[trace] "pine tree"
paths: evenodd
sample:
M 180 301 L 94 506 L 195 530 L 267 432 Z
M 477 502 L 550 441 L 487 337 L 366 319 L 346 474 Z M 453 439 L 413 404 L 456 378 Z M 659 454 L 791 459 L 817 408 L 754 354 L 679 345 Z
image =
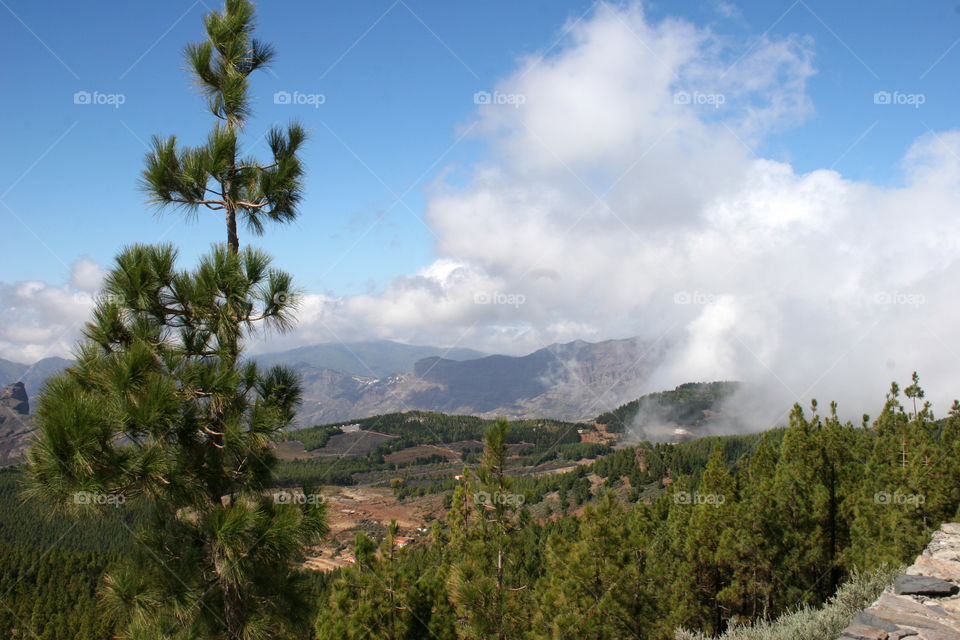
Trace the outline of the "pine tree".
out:
M 226 0 L 224 11 L 211 11 L 203 18 L 208 40 L 187 46 L 185 57 L 196 84 L 208 102 L 209 111 L 218 119 L 205 144 L 194 147 L 179 147 L 176 137 L 154 137 L 143 174 L 143 186 L 152 202 L 162 211 L 168 208 L 182 209 L 189 218 L 195 218 L 203 208 L 223 213 L 227 230 L 227 247 L 234 253 L 239 252 L 238 218 L 256 235 L 262 235 L 266 221 L 289 222 L 295 219 L 302 192 L 303 169 L 297 154 L 307 135 L 303 127 L 295 122 L 283 130 L 276 127 L 270 129 L 266 137 L 273 159 L 263 165 L 254 157 L 242 157 L 238 137 L 252 112 L 248 77 L 255 71 L 266 67 L 274 57 L 273 47 L 252 37 L 255 26 L 253 4 L 247 0 Z
M 772 596 L 776 586 L 774 568 L 781 531 L 780 514 L 774 490 L 774 476 L 778 453 L 769 434 L 765 434 L 752 456 L 741 465 L 740 494 L 734 528 L 728 533 L 724 531 L 725 540 L 718 550 L 721 562 L 731 568 L 731 582 L 717 595 L 721 604 L 739 620 L 754 620 L 765 616 L 772 608 Z
M 722 592 L 731 580 L 732 569 L 723 550 L 732 543 L 731 534 L 735 531 L 737 500 L 734 481 L 729 472 L 722 448 L 718 446 L 711 454 L 696 492 L 687 506 L 692 512 L 685 542 L 686 557 L 690 559 L 690 568 L 698 612 L 697 627 L 706 629 L 713 633 L 719 633 L 724 629 L 730 614 L 722 599 Z
M 511 580 L 516 572 L 515 559 L 509 556 L 507 547 L 509 535 L 523 525 L 523 520 L 514 517 L 523 501 L 510 492 L 514 483 L 505 473 L 507 453 L 506 435 L 510 424 L 501 417 L 486 432 L 484 456 L 475 480 L 470 474 L 465 474 L 465 485 L 455 493 L 449 521 L 451 525 L 451 542 L 448 556 L 451 567 L 447 583 L 450 600 L 454 605 L 460 624 L 461 638 L 500 638 L 517 637 L 520 621 L 516 615 L 523 592 L 531 585 L 513 584 Z M 470 514 L 470 501 L 474 507 Z
M 775 572 L 783 585 L 776 592 L 775 606 L 779 610 L 803 604 L 814 604 L 826 594 L 827 588 L 824 582 L 833 570 L 833 559 L 825 523 L 829 520 L 830 502 L 829 491 L 822 481 L 823 454 L 819 440 L 821 422 L 815 400 L 812 404 L 812 416 L 808 421 L 800 405 L 795 405 L 790 417 L 790 425 L 784 436 L 775 475 L 776 499 L 782 511 L 781 520 L 792 524 L 784 531 Z
M 646 573 L 649 551 L 647 547 L 652 532 L 645 507 L 641 505 L 629 516 L 620 502 L 608 492 L 577 521 L 578 531 L 572 536 L 559 533 L 553 534 L 547 544 L 544 578 L 536 585 L 537 600 L 532 625 L 535 637 L 552 638 L 647 638 L 649 623 L 656 618 L 655 597 Z
M 329 601 L 317 621 L 317 636 L 323 638 L 382 638 L 386 640 L 396 640 L 407 637 L 410 622 L 405 612 L 407 608 L 401 593 L 404 587 L 399 574 L 399 566 L 395 560 L 395 539 L 397 528 L 394 520 L 387 531 L 387 535 L 379 546 L 362 532 L 356 535 L 354 550 L 355 565 L 344 569 L 332 588 Z
M 171 247 L 134 246 L 122 252 L 110 274 L 74 366 L 48 382 L 37 406 L 38 436 L 29 456 L 34 495 L 72 509 L 107 510 L 96 501 L 138 503 L 151 512 L 152 521 L 139 533 L 140 553 L 136 565 L 110 575 L 103 590 L 111 612 L 130 623 L 130 636 L 174 626 L 184 633 L 202 630 L 211 637 L 257 637 L 277 621 L 288 620 L 295 628 L 305 622 L 290 615 L 310 610 L 297 596 L 298 574 L 291 569 L 303 547 L 325 531 L 322 503 L 312 500 L 297 504 L 279 503 L 264 491 L 272 485 L 273 442 L 292 421 L 300 392 L 294 374 L 280 367 L 261 372 L 254 363 L 233 361 L 233 345 L 259 323 L 279 329 L 289 324 L 292 308 L 276 294 L 289 289 L 289 277 L 271 268 L 265 255 L 248 249 L 235 255 L 219 247 L 192 272 L 175 271 L 176 253 Z M 79 496 L 95 496 L 86 504 L 74 504 Z
M 648 556 L 651 560 L 650 574 L 660 587 L 660 600 L 664 602 L 664 615 L 654 621 L 656 632 L 652 637 L 668 637 L 672 630 L 681 626 L 693 627 L 702 615 L 696 592 L 695 563 L 688 552 L 687 543 L 693 511 L 691 507 L 692 491 L 687 479 L 681 476 L 667 486 L 665 495 L 654 502 L 652 509 L 660 526 L 660 533 L 651 540 Z
M 204 17 L 209 41 L 187 48 L 187 56 L 215 115 L 221 119 L 204 147 L 177 150 L 175 138 L 156 140 L 144 174 L 145 185 L 158 205 L 222 208 L 227 214 L 228 243 L 214 247 L 193 270 L 177 269 L 177 252 L 171 245 L 126 247 L 117 257 L 76 354 L 76 364 L 49 381 L 36 406 L 37 437 L 29 455 L 31 494 L 70 511 L 102 512 L 119 504 L 138 504 L 150 517 L 137 534 L 137 554 L 107 575 L 100 591 L 105 612 L 123 627 L 122 638 L 223 638 L 227 640 L 296 637 L 309 627 L 312 604 L 305 599 L 304 574 L 296 569 L 305 548 L 327 532 L 321 496 L 308 487 L 296 502 L 271 496 L 275 458 L 273 443 L 291 423 L 301 395 L 296 375 L 281 366 L 265 370 L 242 358 L 243 342 L 259 330 L 285 331 L 292 325 L 296 303 L 290 275 L 273 268 L 263 252 L 239 248 L 235 225 L 237 214 L 257 233 L 266 219 L 287 220 L 295 214 L 301 169 L 295 154 L 304 137 L 298 126 L 269 134 L 275 162 L 264 167 L 236 159 L 237 135 L 250 111 L 246 76 L 269 61 L 273 49 L 251 38 L 254 7 L 245 0 L 227 0 L 225 10 Z
M 943 508 L 937 487 L 953 462 L 939 454 L 934 425 L 927 405 L 909 414 L 899 401 L 900 387 L 893 382 L 883 410 L 874 424 L 874 444 L 866 466 L 865 478 L 856 500 L 852 528 L 853 542 L 845 553 L 849 566 L 871 567 L 883 562 L 895 565 L 906 561 L 920 551 L 934 524 L 935 519 L 949 517 L 949 507 Z M 915 375 L 908 398 L 914 400 L 924 397 Z M 931 518 L 925 502 L 932 499 L 937 518 Z

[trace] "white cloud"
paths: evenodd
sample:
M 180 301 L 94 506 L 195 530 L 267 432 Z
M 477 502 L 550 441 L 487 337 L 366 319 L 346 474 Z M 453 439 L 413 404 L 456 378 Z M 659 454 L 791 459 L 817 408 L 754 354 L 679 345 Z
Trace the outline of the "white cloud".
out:
M 22 363 L 31 363 L 43 358 L 52 356 L 69 357 L 84 324 L 89 318 L 93 305 L 92 287 L 100 267 L 85 256 L 74 263 L 71 270 L 71 284 L 53 285 L 38 281 L 23 281 L 12 284 L 0 283 L 0 357 Z
M 960 274 L 960 217 L 954 213 L 960 190 L 960 132 L 933 133 L 918 139 L 902 160 L 903 186 L 883 187 L 852 181 L 832 169 L 799 174 L 787 163 L 752 156 L 749 150 L 771 133 L 796 124 L 814 112 L 805 85 L 814 72 L 813 42 L 806 38 L 761 38 L 745 51 L 711 31 L 677 20 L 649 21 L 639 6 L 601 6 L 543 58 L 527 57 L 494 90 L 523 98 L 522 103 L 478 106 L 475 129 L 489 145 L 489 156 L 475 166 L 467 187 L 436 181 L 429 192 L 425 218 L 436 235 L 437 260 L 415 273 L 398 277 L 379 293 L 343 297 L 306 295 L 297 332 L 256 347 L 271 350 L 320 341 L 390 338 L 418 343 L 477 347 L 519 354 L 550 342 L 639 335 L 673 344 L 665 365 L 652 377 L 651 388 L 664 388 L 692 379 L 735 378 L 763 382 L 782 410 L 796 398 L 837 399 L 852 412 L 876 411 L 888 382 L 918 368 L 940 408 L 960 390 L 959 346 L 953 338 L 960 314 L 953 287 Z M 22 325 L 29 335 L 0 334 L 0 354 L 44 345 L 44 327 L 65 325 L 54 301 L 70 292 L 35 282 L 4 287 L 4 326 L 17 288 L 40 287 L 19 304 L 34 308 L 36 322 Z M 98 278 L 87 266 L 74 268 L 73 286 L 83 289 Z
M 98 292 L 106 275 L 106 271 L 89 256 L 84 255 L 79 259 L 75 261 L 71 267 L 71 284 L 74 288 L 86 293 L 93 294 Z
M 652 24 L 637 5 L 625 8 L 601 6 L 593 16 L 574 27 L 564 44 L 543 59 L 528 57 L 495 88 L 502 95 L 523 96 L 522 104 L 483 104 L 476 112 L 477 127 L 490 147 L 490 157 L 476 166 L 469 186 L 433 185 L 425 218 L 437 235 L 437 262 L 375 294 L 322 302 L 322 324 L 305 317 L 303 334 L 345 339 L 373 335 L 430 343 L 459 343 L 519 353 L 549 342 L 639 335 L 667 339 L 675 346 L 650 385 L 662 388 L 693 379 L 738 378 L 763 382 L 783 409 L 797 398 L 838 399 L 852 411 L 875 410 L 889 381 L 919 368 L 941 406 L 960 388 L 947 341 L 960 310 L 949 295 L 949 271 L 956 271 L 960 222 L 950 207 L 960 193 L 960 134 L 951 132 L 920 138 L 902 160 L 904 187 L 886 188 L 854 182 L 829 169 L 799 174 L 787 163 L 752 156 L 747 148 L 813 113 L 805 85 L 814 72 L 812 42 L 807 38 L 761 39 L 743 55 L 717 34 L 674 19 Z M 470 304 L 477 291 L 521 294 L 523 305 Z

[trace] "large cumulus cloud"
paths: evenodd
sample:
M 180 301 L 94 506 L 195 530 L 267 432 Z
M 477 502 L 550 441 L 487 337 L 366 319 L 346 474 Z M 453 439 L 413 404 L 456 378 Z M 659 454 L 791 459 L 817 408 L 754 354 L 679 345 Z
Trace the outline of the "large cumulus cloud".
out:
M 899 162 L 903 178 L 897 187 L 855 182 L 828 168 L 800 174 L 790 164 L 753 154 L 770 134 L 800 123 L 814 111 L 805 87 L 815 72 L 814 42 L 804 37 L 763 37 L 746 49 L 709 30 L 678 20 L 652 22 L 637 5 L 601 5 L 584 20 L 568 25 L 561 43 L 544 54 L 519 59 L 515 72 L 490 89 L 491 102 L 477 108 L 471 130 L 487 143 L 488 152 L 454 182 L 441 175 L 430 185 L 425 220 L 436 236 L 436 261 L 374 293 L 342 297 L 316 294 L 305 296 L 298 331 L 259 348 L 276 349 L 310 342 L 383 338 L 520 353 L 557 341 L 638 336 L 671 344 L 667 360 L 650 381 L 651 390 L 690 380 L 736 378 L 760 383 L 780 409 L 797 399 L 838 399 L 851 415 L 875 409 L 888 382 L 919 369 L 940 408 L 960 391 L 956 328 L 960 309 L 952 288 L 959 275 L 960 217 L 954 211 L 960 195 L 960 132 L 931 133 L 919 139 Z M 0 345 L 9 354 L 18 340 L 6 334 Z

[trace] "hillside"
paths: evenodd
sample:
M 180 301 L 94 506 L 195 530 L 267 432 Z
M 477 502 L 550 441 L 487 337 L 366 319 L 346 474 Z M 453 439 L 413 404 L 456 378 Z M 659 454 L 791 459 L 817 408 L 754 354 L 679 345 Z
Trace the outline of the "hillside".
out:
M 650 374 L 663 357 L 663 350 L 633 338 L 593 343 L 579 341 L 563 344 L 554 344 L 524 356 L 493 355 L 480 358 L 457 360 L 435 356 L 418 361 L 409 372 L 389 377 L 355 376 L 327 369 L 291 363 L 303 377 L 304 403 L 300 410 L 299 423 L 306 426 L 400 411 L 419 410 L 493 417 L 499 415 L 515 418 L 547 417 L 564 420 L 583 420 L 638 397 Z
M 484 357 L 483 353 L 476 350 L 456 347 L 447 349 L 439 347 L 404 344 L 388 340 L 345 343 L 322 343 L 280 352 L 269 353 L 255 356 L 256 361 L 265 366 L 281 364 L 304 370 L 317 369 L 328 369 L 352 376 L 381 378 L 401 374 L 412 370 L 416 362 L 425 358 L 442 357 L 452 360 L 462 360 Z
M 282 352 L 253 356 L 263 367 L 281 364 L 293 368 L 301 377 L 304 401 L 298 413 L 298 425 L 308 426 L 404 411 L 419 410 L 493 417 L 499 415 L 517 418 L 547 417 L 564 420 L 584 420 L 637 398 L 646 386 L 649 375 L 661 361 L 665 348 L 662 344 L 655 347 L 635 338 L 592 343 L 581 341 L 551 345 L 523 356 L 485 355 L 471 349 L 408 345 L 384 340 L 341 344 L 319 344 Z M 71 361 L 50 357 L 31 366 L 0 360 L 0 384 L 8 384 L 22 378 L 29 397 L 36 397 L 46 377 L 67 367 Z
M 7 360 L 0 358 L 0 388 L 16 382 L 23 382 L 25 390 L 29 397 L 34 397 L 39 393 L 46 378 L 62 370 L 70 365 L 73 361 L 58 357 L 48 357 L 31 364 L 24 364 Z
M 29 405 L 28 396 L 23 382 L 18 382 L 0 389 L 0 467 L 9 464 L 23 454 L 33 428 L 31 419 L 29 415 Z
M 688 438 L 703 434 L 704 429 L 728 417 L 723 414 L 725 401 L 741 388 L 739 383 L 730 381 L 719 381 L 706 383 L 685 383 L 672 390 L 651 393 L 631 401 L 597 417 L 597 422 L 606 425 L 608 431 L 624 434 L 631 439 L 657 441 Z

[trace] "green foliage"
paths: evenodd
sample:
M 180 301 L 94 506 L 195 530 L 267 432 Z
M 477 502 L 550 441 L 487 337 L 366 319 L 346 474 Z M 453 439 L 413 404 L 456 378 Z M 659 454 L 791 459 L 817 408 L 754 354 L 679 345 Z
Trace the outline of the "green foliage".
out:
M 89 551 L 77 551 L 59 547 L 44 548 L 31 545 L 13 545 L 0 540 L 0 592 L 2 599 L 0 610 L 0 627 L 7 637 L 37 638 L 43 640 L 101 640 L 114 637 L 115 626 L 101 616 L 101 605 L 96 594 L 99 581 L 111 559 L 107 556 Z
M 435 524 L 430 547 L 421 552 L 436 560 L 428 569 L 432 600 L 417 605 L 435 613 L 429 623 L 454 625 L 457 637 L 596 638 L 638 637 L 665 640 L 676 634 L 685 640 L 727 633 L 725 640 L 760 638 L 832 638 L 892 577 L 877 565 L 892 557 L 898 565 L 917 555 L 933 529 L 954 516 L 960 501 L 955 489 L 960 427 L 960 402 L 945 420 L 934 421 L 921 410 L 908 415 L 891 400 L 871 429 L 840 422 L 833 406 L 826 417 L 794 407 L 789 427 L 755 435 L 712 438 L 672 445 L 662 444 L 619 450 L 567 473 L 537 479 L 498 474 L 510 428 L 505 423 L 490 431 L 480 469 L 455 487 L 445 522 Z M 564 512 L 572 505 L 586 505 L 583 514 L 538 522 L 530 518 L 525 506 L 549 489 L 556 490 Z M 926 490 L 923 504 L 900 504 L 874 499 L 880 485 L 894 491 Z M 598 477 L 644 489 L 635 505 L 595 484 Z M 529 499 L 516 508 L 502 508 L 494 501 L 479 508 L 474 496 L 501 491 Z M 379 566 L 377 575 L 396 576 L 414 572 L 413 563 L 398 554 L 392 567 Z M 383 604 L 412 585 L 383 579 L 391 589 L 371 598 Z M 878 520 L 914 535 L 883 532 L 865 524 Z M 371 631 L 350 637 L 390 636 L 367 617 Z M 349 607 L 341 603 L 340 613 L 349 617 Z M 406 610 L 394 600 L 395 612 Z
M 318 426 L 313 428 L 301 429 L 289 433 L 286 437 L 287 440 L 296 440 L 302 443 L 307 451 L 323 448 L 332 436 L 343 432 L 340 426 Z
M 151 201 L 160 211 L 170 207 L 184 210 L 189 218 L 196 218 L 201 208 L 224 212 L 227 229 L 227 244 L 231 251 L 238 252 L 237 217 L 241 219 L 253 234 L 263 235 L 265 221 L 289 222 L 295 219 L 302 194 L 303 167 L 297 154 L 306 138 L 306 132 L 300 124 L 292 123 L 285 129 L 272 127 L 266 135 L 272 159 L 264 164 L 251 157 L 241 158 L 238 134 L 251 114 L 248 76 L 258 69 L 266 67 L 275 55 L 272 46 L 251 37 L 255 27 L 253 3 L 248 0 L 226 0 L 223 12 L 212 11 L 204 17 L 207 40 L 186 47 L 184 56 L 195 83 L 207 100 L 210 112 L 219 120 L 205 142 L 197 147 L 180 146 L 175 136 L 154 136 L 142 176 L 142 186 Z
M 355 424 L 363 430 L 398 436 L 380 444 L 366 454 L 350 458 L 341 457 L 330 460 L 297 460 L 280 462 L 277 466 L 277 481 L 285 486 L 307 482 L 346 485 L 356 484 L 356 474 L 441 462 L 446 459 L 438 454 L 405 463 L 387 462 L 386 456 L 393 452 L 424 444 L 442 445 L 458 442 L 479 441 L 495 421 L 472 416 L 450 415 L 420 411 L 375 416 L 353 422 L 342 422 L 289 431 L 285 439 L 299 441 L 309 450 L 321 449 L 344 425 Z M 536 465 L 560 457 L 566 460 L 575 460 L 611 451 L 607 446 L 581 443 L 577 424 L 552 419 L 510 421 L 505 443 L 513 445 L 526 445 L 516 452 L 531 458 Z M 441 482 L 424 491 L 441 491 L 448 487 Z M 464 461 L 476 462 L 476 457 L 466 454 Z M 483 449 L 479 444 L 472 449 Z
M 177 252 L 171 245 L 127 247 L 116 259 L 77 352 L 75 366 L 49 380 L 36 405 L 36 439 L 28 455 L 30 480 L 26 495 L 68 512 L 102 514 L 129 504 L 145 515 L 137 530 L 135 551 L 104 576 L 99 591 L 102 612 L 121 638 L 225 638 L 229 640 L 298 637 L 311 626 L 312 606 L 305 598 L 305 575 L 296 569 L 305 548 L 327 532 L 321 501 L 282 505 L 266 492 L 274 483 L 275 443 L 293 420 L 301 393 L 296 375 L 281 366 L 263 370 L 242 358 L 243 343 L 255 330 L 284 331 L 292 325 L 297 298 L 290 275 L 272 268 L 267 254 L 240 246 L 235 225 L 239 216 L 253 233 L 262 234 L 266 220 L 285 222 L 295 218 L 303 170 L 297 155 L 306 133 L 298 124 L 267 133 L 273 161 L 262 166 L 254 158 L 240 158 L 238 134 L 250 113 L 248 76 L 271 60 L 273 48 L 252 38 L 255 10 L 249 0 L 226 0 L 223 11 L 205 15 L 206 41 L 186 47 L 188 65 L 217 122 L 203 146 L 179 148 L 175 137 L 154 138 L 141 183 L 157 208 L 183 208 L 194 217 L 201 207 L 225 211 L 227 244 L 214 246 L 192 271 L 177 269 Z
M 857 614 L 872 603 L 895 578 L 900 573 L 899 569 L 891 570 L 885 567 L 880 567 L 871 572 L 865 573 L 855 572 L 821 608 L 806 607 L 784 614 L 773 620 L 760 620 L 752 624 L 736 627 L 719 636 L 716 640 L 833 640 L 839 636 Z M 675 640 L 711 640 L 709 635 L 680 629 L 676 632 Z
M 178 633 L 215 635 L 226 627 L 229 637 L 260 635 L 259 629 L 274 626 L 278 634 L 304 627 L 306 621 L 289 614 L 306 611 L 297 594 L 298 576 L 289 569 L 303 548 L 325 532 L 322 504 L 278 505 L 262 493 L 273 484 L 274 443 L 293 419 L 300 392 L 294 374 L 278 366 L 265 372 L 239 358 L 239 344 L 259 323 L 281 329 L 290 323 L 291 303 L 275 298 L 275 290 L 288 288 L 289 277 L 270 268 L 266 255 L 248 248 L 236 254 L 217 246 L 192 272 L 175 270 L 176 252 L 169 246 L 149 247 L 136 245 L 122 252 L 109 276 L 73 368 L 49 380 L 37 404 L 37 437 L 29 454 L 30 480 L 27 496 L 70 511 L 108 512 L 118 504 L 135 506 L 150 516 L 139 529 L 137 557 L 107 577 L 102 595 L 112 618 L 127 623 L 130 636 L 176 627 Z M 285 610 L 284 602 L 300 605 Z
M 840 422 L 832 405 L 827 415 L 794 407 L 788 427 L 754 435 L 710 438 L 673 445 L 658 444 L 618 450 L 564 474 L 533 478 L 512 475 L 507 460 L 514 422 L 489 421 L 478 467 L 445 486 L 453 489 L 446 518 L 435 522 L 427 541 L 400 550 L 395 543 L 395 524 L 379 542 L 359 534 L 354 547 L 355 565 L 309 582 L 297 583 L 297 589 L 319 613 L 314 624 L 316 638 L 625 638 L 700 640 L 716 636 L 729 640 L 761 638 L 833 638 L 893 577 L 884 567 L 913 560 L 938 524 L 955 517 L 958 507 L 960 403 L 944 419 L 934 420 L 928 405 L 908 413 L 900 404 L 895 386 L 876 422 L 866 427 Z M 536 520 L 527 508 L 550 488 L 562 505 L 552 518 Z M 251 516 L 224 513 L 219 538 L 238 536 Z M 923 492 L 923 501 L 880 500 L 881 493 Z M 133 573 L 149 576 L 149 567 Z
M 110 509 L 96 517 L 91 514 L 77 518 L 63 518 L 50 511 L 45 501 L 23 500 L 22 493 L 27 478 L 21 468 L 5 468 L 0 470 L 0 540 L 13 545 L 29 545 L 43 549 L 56 548 L 65 550 L 90 551 L 112 556 L 129 553 L 132 548 L 132 533 L 144 520 L 146 512 L 131 505 Z
M 421 444 L 445 444 L 470 440 L 481 440 L 495 421 L 474 416 L 452 415 L 423 411 L 410 411 L 401 413 L 385 414 L 353 421 L 347 421 L 291 431 L 288 438 L 301 441 L 309 450 L 317 447 L 307 446 L 307 442 L 313 444 L 321 433 L 355 423 L 361 429 L 399 436 L 399 440 L 389 444 L 391 451 Z M 530 443 L 534 444 L 536 452 L 546 451 L 556 445 L 579 443 L 578 424 L 548 419 L 535 420 L 526 419 L 508 422 L 510 426 L 506 441 L 511 444 Z
M 108 276 L 92 322 L 85 329 L 87 340 L 80 345 L 76 365 L 49 380 L 37 404 L 38 439 L 29 456 L 35 498 L 52 499 L 69 507 L 78 491 L 152 501 L 171 494 L 181 504 L 195 504 L 200 496 L 216 499 L 244 487 L 269 486 L 272 442 L 291 421 L 300 393 L 293 373 L 278 367 L 262 373 L 253 363 L 238 362 L 237 341 L 247 335 L 257 321 L 281 329 L 290 322 L 290 305 L 270 299 L 270 291 L 287 276 L 271 269 L 264 254 L 247 249 L 236 255 L 217 247 L 193 273 L 175 271 L 176 252 L 170 246 L 152 247 L 137 245 L 122 252 Z
M 520 518 L 514 517 L 522 505 L 522 498 L 512 492 L 513 480 L 506 475 L 507 439 L 511 424 L 501 417 L 489 427 L 484 438 L 484 456 L 474 479 L 473 474 L 467 474 L 465 484 L 455 491 L 449 518 L 451 529 L 447 554 L 449 569 L 447 588 L 460 628 L 459 638 L 505 638 L 518 636 L 522 631 L 525 572 L 522 563 L 510 553 L 509 537 L 529 519 L 522 512 Z
M 596 422 L 606 425 L 607 431 L 614 433 L 621 433 L 633 427 L 643 427 L 647 422 L 676 423 L 682 426 L 695 427 L 705 420 L 704 411 L 716 410 L 720 403 L 735 393 L 739 387 L 739 383 L 730 381 L 705 383 L 685 383 L 673 390 L 648 394 L 597 417 Z
M 649 530 L 637 523 L 619 502 L 608 495 L 598 501 L 597 506 L 588 508 L 577 524 L 578 528 L 572 536 L 565 531 L 558 531 L 549 537 L 544 555 L 544 570 L 536 591 L 531 638 L 616 638 L 645 637 L 650 624 L 658 615 L 656 587 L 644 575 L 649 552 Z

